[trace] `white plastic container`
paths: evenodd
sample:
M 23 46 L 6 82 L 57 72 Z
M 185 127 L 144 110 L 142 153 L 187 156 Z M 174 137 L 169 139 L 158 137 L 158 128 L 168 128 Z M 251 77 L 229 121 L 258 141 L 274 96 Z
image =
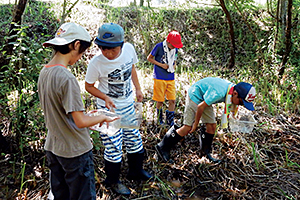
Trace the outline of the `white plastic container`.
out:
M 134 105 L 135 112 L 128 116 L 128 115 L 125 117 L 123 117 L 121 115 L 120 126 L 122 128 L 139 129 L 142 121 L 142 115 L 143 111 L 142 102 L 135 102 Z
M 255 124 L 257 124 L 257 122 L 252 115 L 244 115 L 236 119 L 235 119 L 231 117 L 229 119 L 229 126 L 231 131 L 234 132 L 251 133 L 253 129 Z
M 89 128 L 92 130 L 95 130 L 106 134 L 110 136 L 114 135 L 120 128 L 120 126 L 121 120 L 119 119 L 112 122 L 110 122 L 108 127 L 107 128 L 107 123 L 105 121 L 101 127 L 100 124 L 97 124 Z M 104 115 L 112 117 L 120 117 L 117 114 L 106 110 L 101 109 L 97 109 L 97 110 L 92 111 L 88 113 L 91 116 L 96 116 L 104 114 Z

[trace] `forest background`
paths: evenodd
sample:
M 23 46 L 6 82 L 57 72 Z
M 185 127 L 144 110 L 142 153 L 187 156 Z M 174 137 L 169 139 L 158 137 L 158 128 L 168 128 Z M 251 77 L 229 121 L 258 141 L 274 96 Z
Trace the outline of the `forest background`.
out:
M 266 5 L 259 5 L 250 0 L 217 0 L 209 3 L 193 1 L 188 1 L 176 6 L 176 0 L 163 2 L 170 6 L 154 7 L 150 0 L 133 1 L 130 5 L 119 7 L 111 5 L 112 1 L 77 0 L 71 2 L 67 1 L 3 0 L 0 4 L 0 50 L 0 96 L 1 133 L 0 138 L 0 199 L 46 199 L 49 189 L 49 171 L 43 149 L 46 133 L 46 129 L 37 93 L 37 79 L 42 66 L 49 61 L 52 51 L 42 47 L 42 43 L 52 37 L 61 23 L 70 21 L 78 23 L 87 28 L 92 37 L 96 37 L 98 28 L 102 23 L 111 22 L 120 24 L 125 30 L 125 40 L 135 45 L 140 60 L 137 66 L 140 80 L 144 94 L 142 134 L 147 156 L 144 167 L 156 176 L 154 182 L 131 182 L 122 178 L 123 182 L 133 191 L 129 199 L 300 199 L 300 118 L 299 113 L 300 95 L 299 91 L 300 81 L 300 27 L 299 22 L 300 0 L 267 0 Z M 154 147 L 166 132 L 167 127 L 156 126 L 155 104 L 152 100 L 152 74 L 153 66 L 145 59 L 156 43 L 163 41 L 173 28 L 181 33 L 184 47 L 179 50 L 176 83 L 177 92 L 175 121 L 181 125 L 186 92 L 190 85 L 202 78 L 209 76 L 215 76 L 227 79 L 236 83 L 241 81 L 252 82 L 258 93 L 255 102 L 256 111 L 252 113 L 258 123 L 252 133 L 246 134 L 219 129 L 214 142 L 214 155 L 222 159 L 222 163 L 218 165 L 211 163 L 199 153 L 198 132 L 188 135 L 172 153 L 175 163 L 171 165 L 159 162 Z M 127 198 L 116 196 L 102 185 L 105 175 L 103 168 L 103 147 L 97 133 L 92 131 L 91 135 L 94 147 L 97 199 Z M 94 44 L 84 56 L 71 70 L 82 84 L 88 61 L 99 51 Z M 88 111 L 95 108 L 95 100 L 82 88 L 82 98 Z M 216 106 L 218 123 L 222 110 L 222 104 Z M 126 175 L 127 164 L 123 161 L 122 169 Z

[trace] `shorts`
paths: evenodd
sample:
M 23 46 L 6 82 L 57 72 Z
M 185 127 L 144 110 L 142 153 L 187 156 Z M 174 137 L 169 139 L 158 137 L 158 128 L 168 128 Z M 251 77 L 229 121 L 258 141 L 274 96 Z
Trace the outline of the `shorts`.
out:
M 165 102 L 165 96 L 167 100 L 176 100 L 176 93 L 175 84 L 175 80 L 164 80 L 154 79 L 153 96 L 152 100 L 159 102 Z
M 191 98 L 187 95 L 185 106 L 184 117 L 183 124 L 188 126 L 192 126 L 195 120 L 195 116 L 197 111 L 197 107 L 198 105 L 190 99 Z M 201 122 L 206 124 L 207 123 L 216 123 L 215 114 L 214 110 L 212 106 L 209 106 L 205 108 L 201 117 Z

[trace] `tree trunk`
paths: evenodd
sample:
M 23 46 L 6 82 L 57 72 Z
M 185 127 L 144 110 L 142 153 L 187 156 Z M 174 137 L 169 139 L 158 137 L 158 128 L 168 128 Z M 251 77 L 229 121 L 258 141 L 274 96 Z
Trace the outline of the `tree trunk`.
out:
M 276 17 L 276 30 L 274 38 L 273 53 L 274 55 L 276 51 L 277 41 L 279 29 L 279 27 L 280 19 L 279 21 L 280 16 L 279 18 L 280 14 L 279 10 L 280 6 L 280 0 L 277 1 Z
M 287 25 L 285 31 L 285 52 L 283 56 L 283 60 L 282 60 L 279 72 L 280 77 L 284 73 L 286 66 L 285 66 L 288 60 L 291 49 L 291 38 L 292 20 L 292 8 L 293 0 L 288 0 L 287 19 Z
M 140 7 L 143 7 L 144 5 L 144 0 L 140 0 Z
M 6 55 L 12 55 L 13 51 L 13 47 L 14 47 L 13 43 L 17 40 L 17 34 L 18 30 L 16 28 L 21 25 L 23 12 L 24 12 L 27 2 L 27 0 L 19 0 L 18 4 L 15 5 L 13 13 L 12 20 L 9 31 L 8 38 L 9 38 L 6 42 L 6 44 L 2 50 L 7 52 L 3 55 L 0 55 L 0 66 L 5 66 L 9 63 L 9 59 L 7 59 Z M 0 72 L 3 72 L 7 70 L 7 67 L 1 67 L 0 70 Z
M 285 41 L 285 35 L 286 28 L 287 24 L 286 26 L 287 21 L 286 23 L 287 13 L 287 3 L 286 1 L 288 0 L 281 0 L 280 12 L 281 26 L 282 27 L 281 30 L 281 36 L 282 40 L 280 41 Z
M 234 33 L 233 22 L 232 22 L 230 14 L 225 4 L 224 0 L 220 0 L 220 6 L 221 6 L 223 10 L 226 15 L 227 20 L 229 25 L 229 31 L 231 43 L 231 57 L 229 63 L 229 68 L 233 68 L 235 64 L 235 40 Z
M 12 55 L 13 48 L 13 44 L 11 44 L 9 43 L 15 42 L 17 38 L 16 33 L 17 35 L 18 30 L 16 30 L 17 27 L 21 25 L 22 20 L 22 16 L 24 12 L 27 2 L 27 0 L 19 0 L 18 4 L 16 5 L 15 6 L 13 14 L 12 22 L 10 27 L 8 40 L 7 41 L 7 53 L 8 55 Z
M 14 43 L 15 41 L 16 43 L 18 30 L 17 31 L 18 26 L 20 26 L 22 22 L 22 16 L 24 12 L 27 2 L 27 0 L 19 0 L 19 2 L 15 5 L 13 13 L 12 20 L 9 31 L 8 38 L 9 38 L 6 42 L 7 45 L 4 47 L 3 51 L 7 51 L 4 55 L 0 54 L 0 64 L 1 68 L 0 69 L 0 73 L 4 72 L 9 69 L 5 66 L 8 65 L 10 61 L 9 56 L 13 54 Z M 9 145 L 8 143 L 3 136 L 1 130 L 0 137 L 0 144 L 2 148 L 2 150 L 6 150 L 7 149 Z M 8 106 L 3 104 L 4 105 L 0 105 L 1 109 L 1 115 L 3 114 L 3 110 L 5 110 L 8 114 L 9 112 Z M 6 99 L 6 94 L 1 92 L 0 95 L 0 99 Z M 2 131 L 2 124 L 0 127 Z

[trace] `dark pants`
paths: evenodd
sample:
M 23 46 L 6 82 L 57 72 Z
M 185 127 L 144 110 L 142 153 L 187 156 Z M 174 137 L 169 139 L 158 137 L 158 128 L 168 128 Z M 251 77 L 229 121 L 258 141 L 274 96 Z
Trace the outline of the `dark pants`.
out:
M 46 151 L 48 162 L 49 167 L 51 171 L 50 174 L 50 179 L 51 189 L 55 200 L 96 200 L 95 181 L 94 170 L 93 157 L 92 150 L 86 153 L 77 157 L 71 158 L 66 158 L 54 155 L 52 152 Z

